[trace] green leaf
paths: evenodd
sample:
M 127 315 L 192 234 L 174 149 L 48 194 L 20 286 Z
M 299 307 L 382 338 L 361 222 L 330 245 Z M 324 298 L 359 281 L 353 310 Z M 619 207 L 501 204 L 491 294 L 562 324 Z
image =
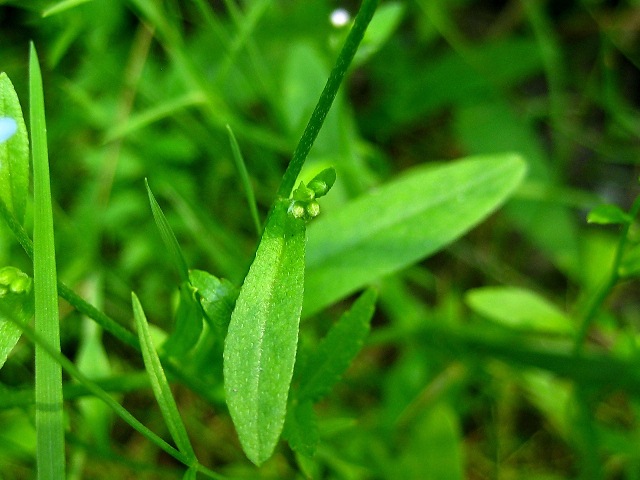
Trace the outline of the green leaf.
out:
M 533 292 L 515 287 L 483 287 L 468 292 L 466 296 L 466 302 L 475 312 L 511 328 L 533 331 L 543 333 L 569 334 L 574 332 L 574 327 L 570 319 L 554 305 Z
M 587 216 L 587 222 L 592 223 L 605 225 L 610 224 L 618 224 L 625 225 L 630 224 L 633 220 L 629 214 L 628 214 L 615 204 L 603 204 L 596 207 L 589 212 Z
M 15 267 L 6 266 L 0 269 L 0 369 L 2 367 L 21 336 L 22 332 L 18 325 L 27 323 L 33 315 L 34 305 L 32 290 L 32 279 Z
M 23 223 L 26 206 L 29 184 L 29 145 L 27 132 L 20 105 L 16 92 L 8 76 L 4 72 L 0 74 L 0 117 L 7 117 L 13 119 L 17 125 L 17 132 L 5 142 L 0 143 L 0 197 L 19 222 Z
M 248 458 L 258 466 L 271 456 L 280 435 L 284 423 L 288 392 L 292 376 L 296 352 L 303 293 L 305 244 L 305 222 L 288 214 L 289 200 L 280 200 L 276 204 L 268 220 L 254 260 L 246 277 L 232 314 L 224 349 L 224 375 L 227 404 L 244 450 Z
M 319 345 L 315 353 L 311 355 L 305 363 L 304 369 L 300 371 L 300 387 L 298 395 L 301 401 L 307 400 L 316 401 L 325 396 L 338 381 L 361 349 L 370 330 L 370 323 L 374 312 L 377 295 L 374 290 L 369 289 L 360 296 L 349 311 L 342 315 Z
M 153 216 L 157 227 L 164 243 L 171 256 L 182 282 L 189 282 L 189 277 L 187 263 L 182 252 L 174 233 L 155 197 L 152 192 L 146 179 L 145 184 L 147 191 Z
M 383 276 L 397 271 L 434 253 L 465 233 L 502 204 L 519 184 L 525 174 L 525 162 L 516 154 L 501 154 L 473 158 L 438 166 L 428 165 L 418 168 L 396 180 L 354 200 L 335 213 L 319 217 L 309 228 L 304 310 L 306 316 L 314 313 Z
M 311 401 L 305 401 L 299 402 L 296 400 L 289 408 L 287 412 L 283 436 L 288 442 L 293 450 L 298 453 L 307 457 L 312 457 L 319 441 L 319 433 L 316 415 Z
M 33 246 L 35 323 L 36 331 L 54 352 L 60 353 L 60 337 L 56 262 L 46 126 L 42 77 L 35 46 L 31 43 L 29 66 L 30 128 L 32 141 L 34 204 L 34 223 Z M 65 452 L 62 372 L 60 364 L 48 354 L 41 344 L 36 346 L 35 363 L 35 383 L 38 479 L 57 479 L 65 477 Z
M 183 357 L 187 353 L 195 346 L 203 330 L 203 311 L 196 297 L 196 289 L 187 282 L 182 282 L 180 286 L 180 298 L 178 308 L 175 316 L 174 327 L 167 341 L 163 344 L 163 348 L 167 355 L 179 357 Z
M 232 283 L 225 279 L 220 279 L 209 273 L 204 271 L 194 269 L 189 272 L 190 282 L 197 291 L 200 303 L 206 315 L 212 324 L 224 330 L 226 330 L 238 296 L 238 290 Z
M 170 433 L 179 451 L 183 453 L 189 460 L 195 460 L 195 454 L 171 391 L 158 356 L 152 341 L 148 323 L 141 305 L 136 295 L 132 291 L 132 303 L 134 316 L 138 331 L 144 363 L 149 376 L 153 392 Z

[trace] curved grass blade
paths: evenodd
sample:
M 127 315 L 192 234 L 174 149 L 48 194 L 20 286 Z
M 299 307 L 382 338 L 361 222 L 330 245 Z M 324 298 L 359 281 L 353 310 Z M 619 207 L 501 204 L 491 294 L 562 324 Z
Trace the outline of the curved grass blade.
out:
M 196 457 L 187 433 L 171 391 L 159 358 L 153 345 L 146 317 L 137 296 L 132 291 L 132 301 L 134 317 L 137 325 L 141 348 L 146 369 L 150 378 L 152 389 L 170 433 L 178 449 L 192 464 Z
M 284 424 L 288 393 L 295 361 L 304 282 L 305 226 L 304 219 L 293 217 L 288 211 L 289 200 L 282 200 L 277 202 L 268 220 L 254 260 L 246 277 L 232 314 L 224 349 L 224 375 L 227 404 L 245 453 L 254 464 L 260 465 L 270 457 L 276 445 Z
M 304 315 L 310 315 L 363 287 L 376 279 L 399 270 L 435 252 L 465 233 L 505 201 L 520 183 L 526 171 L 526 164 L 517 154 L 500 154 L 473 158 L 435 167 L 430 165 L 420 168 L 351 202 L 338 212 L 320 218 L 309 227 L 304 306 Z

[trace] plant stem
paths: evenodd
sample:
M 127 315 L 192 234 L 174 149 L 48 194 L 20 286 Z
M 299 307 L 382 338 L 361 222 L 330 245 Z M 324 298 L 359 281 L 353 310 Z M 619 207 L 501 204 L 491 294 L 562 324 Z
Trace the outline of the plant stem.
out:
M 376 9 L 378 0 L 364 0 L 360 9 L 355 19 L 354 24 L 347 38 L 311 116 L 300 139 L 285 173 L 277 193 L 278 197 L 288 198 L 302 169 L 307 156 L 320 130 L 333 102 L 344 77 Z
M 574 347 L 574 353 L 577 357 L 582 353 L 585 341 L 589 328 L 602 305 L 619 280 L 619 269 L 623 256 L 632 221 L 624 225 L 619 239 L 610 273 L 606 280 L 594 295 L 587 309 L 582 318 Z M 640 196 L 634 202 L 629 212 L 631 218 L 635 220 L 640 212 Z

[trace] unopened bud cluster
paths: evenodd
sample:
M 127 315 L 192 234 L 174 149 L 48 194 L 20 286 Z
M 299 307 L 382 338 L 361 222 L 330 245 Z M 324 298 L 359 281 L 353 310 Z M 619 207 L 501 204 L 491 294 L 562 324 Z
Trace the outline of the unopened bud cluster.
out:
M 314 177 L 306 186 L 303 181 L 293 193 L 293 197 L 288 212 L 296 218 L 301 218 L 310 219 L 316 217 L 321 210 L 316 198 L 326 195 L 333 185 L 336 179 L 336 171 L 332 168 L 327 168 Z

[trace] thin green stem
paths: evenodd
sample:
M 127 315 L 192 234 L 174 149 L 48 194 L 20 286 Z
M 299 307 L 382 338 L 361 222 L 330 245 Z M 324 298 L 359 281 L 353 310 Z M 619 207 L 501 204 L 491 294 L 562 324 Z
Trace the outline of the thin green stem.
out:
M 591 298 L 591 300 L 582 318 L 574 347 L 574 353 L 577 357 L 582 353 L 587 334 L 592 323 L 604 302 L 619 280 L 619 270 L 628 238 L 628 235 L 632 222 L 625 224 L 620 235 L 616 249 L 615 255 L 609 275 L 605 281 L 595 294 Z M 629 212 L 630 218 L 635 219 L 640 212 L 640 196 L 634 202 Z
M 57 283 L 52 208 L 50 186 L 43 88 L 41 73 L 34 44 L 31 44 L 29 85 L 30 97 L 30 113 L 32 144 L 34 195 L 34 246 L 33 250 L 35 309 L 35 324 L 36 330 L 46 344 L 37 344 L 35 356 L 35 382 L 37 449 L 36 457 L 39 479 L 59 479 L 65 477 L 65 456 L 62 375 L 61 365 L 44 351 L 60 352 L 60 340 Z
M 377 7 L 378 0 L 364 0 L 348 36 L 328 79 L 315 108 L 307 124 L 285 173 L 277 193 L 278 197 L 288 198 L 295 185 L 296 180 L 301 171 L 307 156 L 321 128 L 360 43 Z

